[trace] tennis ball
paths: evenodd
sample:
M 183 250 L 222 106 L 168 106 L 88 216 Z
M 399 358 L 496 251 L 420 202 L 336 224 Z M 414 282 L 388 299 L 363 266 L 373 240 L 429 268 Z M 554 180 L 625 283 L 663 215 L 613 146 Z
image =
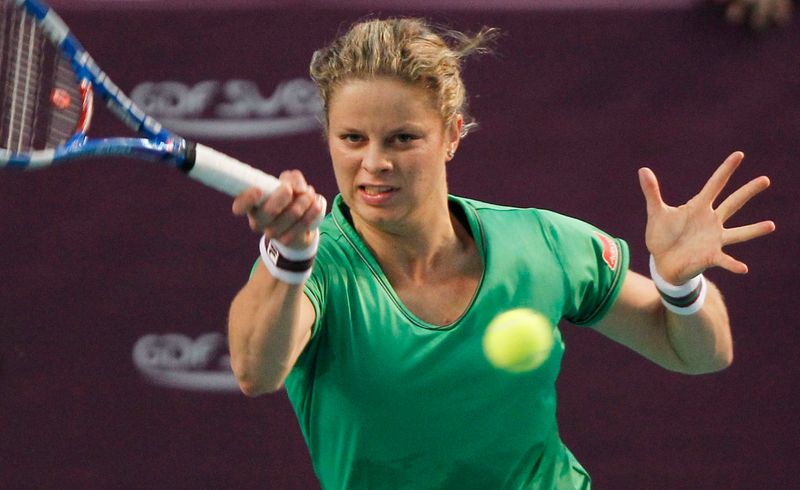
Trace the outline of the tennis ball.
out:
M 483 337 L 483 350 L 490 363 L 497 368 L 512 372 L 524 372 L 538 368 L 549 356 L 554 343 L 553 332 L 553 326 L 545 316 L 533 310 L 525 308 L 518 308 L 501 313 L 490 322 Z

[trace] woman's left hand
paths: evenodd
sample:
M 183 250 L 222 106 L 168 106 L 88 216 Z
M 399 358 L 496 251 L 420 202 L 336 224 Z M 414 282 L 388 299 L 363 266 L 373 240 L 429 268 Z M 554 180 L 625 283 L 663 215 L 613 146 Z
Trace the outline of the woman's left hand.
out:
M 717 266 L 735 273 L 746 273 L 748 269 L 746 264 L 730 256 L 722 250 L 723 246 L 748 241 L 768 234 L 775 230 L 775 224 L 770 220 L 726 229 L 723 224 L 750 200 L 770 185 L 770 180 L 765 176 L 755 178 L 735 191 L 714 208 L 714 202 L 744 158 L 744 154 L 737 151 L 730 155 L 714 173 L 699 193 L 685 204 L 675 207 L 664 204 L 655 174 L 648 168 L 639 169 L 639 180 L 647 205 L 646 245 L 653 257 L 659 274 L 671 284 L 681 285 L 710 267 Z

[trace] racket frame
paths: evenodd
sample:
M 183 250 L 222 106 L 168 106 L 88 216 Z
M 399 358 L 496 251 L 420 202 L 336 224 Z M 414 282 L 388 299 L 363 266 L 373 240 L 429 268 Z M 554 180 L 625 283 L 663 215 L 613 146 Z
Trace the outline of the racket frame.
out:
M 169 132 L 156 120 L 144 112 L 118 87 L 98 65 L 72 33 L 61 17 L 47 5 L 37 0 L 14 0 L 18 7 L 24 10 L 35 19 L 39 28 L 68 60 L 75 74 L 82 96 L 82 113 L 74 134 L 64 145 L 52 149 L 36 150 L 29 153 L 16 153 L 0 147 L 0 166 L 23 168 L 39 168 L 74 159 L 89 157 L 116 156 L 129 157 L 168 163 L 179 168 L 187 167 L 187 157 L 194 153 L 185 139 Z M 95 95 L 99 96 L 113 113 L 130 128 L 144 138 L 119 138 L 89 139 L 87 135 L 93 111 Z
M 61 17 L 44 2 L 37 0 L 13 0 L 17 7 L 24 10 L 34 18 L 41 30 L 69 61 L 81 89 L 83 111 L 74 135 L 63 145 L 50 149 L 21 153 L 0 148 L 0 166 L 28 169 L 39 168 L 84 157 L 119 156 L 162 162 L 177 168 L 193 179 L 228 195 L 236 196 L 248 188 L 257 187 L 262 191 L 261 203 L 280 185 L 276 177 L 204 145 L 189 141 L 166 130 L 161 124 L 138 107 L 101 69 L 73 34 Z M 99 96 L 116 116 L 143 138 L 117 138 L 91 139 L 87 137 L 94 105 L 94 95 Z M 325 214 L 327 204 L 323 195 L 317 195 L 317 202 L 323 211 L 311 226 L 317 228 Z

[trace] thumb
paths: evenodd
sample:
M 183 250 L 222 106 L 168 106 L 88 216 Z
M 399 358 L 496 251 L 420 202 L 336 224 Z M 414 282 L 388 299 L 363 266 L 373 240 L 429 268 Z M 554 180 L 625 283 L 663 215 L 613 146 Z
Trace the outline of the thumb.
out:
M 653 214 L 664 205 L 661 195 L 658 182 L 656 177 L 652 170 L 646 167 L 644 167 L 639 169 L 638 173 L 640 186 L 646 201 L 647 209 L 648 214 Z

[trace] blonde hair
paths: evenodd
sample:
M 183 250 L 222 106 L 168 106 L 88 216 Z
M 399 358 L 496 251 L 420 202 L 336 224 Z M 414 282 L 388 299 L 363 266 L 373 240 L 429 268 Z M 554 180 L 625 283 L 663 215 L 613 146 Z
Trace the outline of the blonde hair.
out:
M 491 28 L 484 28 L 476 35 L 467 35 L 458 31 L 436 28 L 421 18 L 390 18 L 363 21 L 353 25 L 347 32 L 336 39 L 328 46 L 315 52 L 310 63 L 310 73 L 319 90 L 323 106 L 323 125 L 327 131 L 329 103 L 332 96 L 338 86 L 349 79 L 364 79 L 380 76 L 394 77 L 412 84 L 420 84 L 429 90 L 445 124 L 451 124 L 459 114 L 463 117 L 462 137 L 477 126 L 467 111 L 467 95 L 461 75 L 462 61 L 467 55 L 488 51 L 487 44 L 496 37 L 498 30 Z

